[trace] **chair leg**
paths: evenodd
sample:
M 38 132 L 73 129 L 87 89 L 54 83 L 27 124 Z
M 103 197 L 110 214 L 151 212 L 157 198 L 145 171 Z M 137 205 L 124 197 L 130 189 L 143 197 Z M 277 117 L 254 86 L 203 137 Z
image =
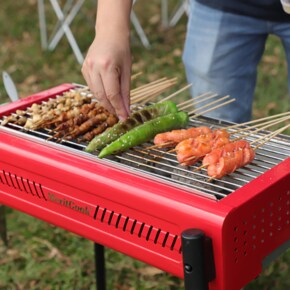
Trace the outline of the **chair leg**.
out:
M 187 15 L 188 5 L 188 4 L 186 0 L 183 0 L 182 2 L 173 15 L 169 21 L 169 27 L 174 27 L 176 25 L 183 15 L 185 12 Z
M 96 280 L 97 290 L 106 290 L 106 278 L 105 259 L 105 251 L 104 246 L 96 243 L 94 243 L 95 264 L 96 270 Z
M 168 28 L 169 24 L 168 7 L 168 0 L 161 0 L 161 23 L 163 28 Z
M 4 205 L 1 205 L 0 203 L 0 237 L 3 241 L 6 246 L 8 246 L 7 230 L 6 221 L 5 209 Z
M 45 13 L 44 0 L 38 0 L 38 7 L 39 21 L 40 33 L 41 41 L 41 45 L 42 49 L 47 49 L 48 47 L 47 33 L 46 20 Z
M 148 39 L 137 17 L 134 11 L 132 9 L 131 13 L 130 18 L 133 25 L 142 43 L 145 48 L 150 48 L 150 44 Z

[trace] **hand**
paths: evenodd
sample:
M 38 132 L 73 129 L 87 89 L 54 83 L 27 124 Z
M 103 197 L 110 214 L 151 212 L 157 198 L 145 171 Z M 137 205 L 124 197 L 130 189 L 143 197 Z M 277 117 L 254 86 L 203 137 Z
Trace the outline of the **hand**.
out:
M 126 119 L 130 113 L 130 88 L 131 66 L 131 62 L 130 41 L 128 35 L 123 31 L 116 29 L 112 31 L 105 29 L 105 31 L 97 31 L 95 38 L 89 49 L 82 67 L 82 73 L 91 91 L 96 99 L 110 112 L 118 116 L 120 120 Z

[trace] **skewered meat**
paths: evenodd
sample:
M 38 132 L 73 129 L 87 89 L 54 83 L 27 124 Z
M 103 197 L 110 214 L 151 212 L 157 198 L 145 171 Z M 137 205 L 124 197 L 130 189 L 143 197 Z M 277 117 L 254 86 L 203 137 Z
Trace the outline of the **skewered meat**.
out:
M 172 147 L 184 140 L 191 138 L 194 138 L 200 135 L 204 135 L 210 133 L 211 133 L 211 129 L 209 127 L 203 126 L 201 127 L 196 127 L 187 129 L 175 130 L 168 132 L 157 134 L 154 139 L 154 143 L 155 145 L 159 145 L 161 147 Z
M 248 142 L 244 140 L 240 140 L 238 141 L 229 143 L 224 146 L 213 151 L 206 155 L 203 161 L 203 165 L 207 167 L 207 171 L 208 175 L 214 178 L 221 178 L 248 164 L 254 159 L 255 153 Z
M 94 116 L 83 123 L 79 126 L 73 129 L 73 131 L 69 133 L 69 136 L 65 136 L 65 139 L 70 140 L 75 138 L 80 135 L 82 135 L 87 132 L 93 127 L 105 121 L 108 117 L 106 113 L 102 113 Z
M 99 106 L 96 105 L 94 108 L 87 112 L 87 110 L 81 110 L 81 113 L 77 116 L 67 120 L 68 121 L 62 122 L 57 122 L 58 126 L 53 130 L 52 129 L 52 133 L 56 133 L 53 137 L 67 136 L 72 132 L 75 130 L 76 126 L 80 126 L 81 125 L 85 122 L 99 114 L 105 113 L 108 117 L 110 115 L 108 111 L 106 111 L 103 107 Z
M 74 98 L 70 97 L 67 97 L 67 93 L 63 96 L 53 99 L 49 99 L 48 101 L 41 104 L 33 104 L 28 110 L 31 115 L 32 121 L 28 119 L 24 127 L 28 129 L 37 129 L 43 127 L 44 124 L 46 124 L 52 120 L 56 119 L 60 116 L 65 116 L 64 112 L 65 113 L 69 112 L 77 108 L 78 108 L 84 104 L 90 104 L 92 99 L 86 96 L 83 96 L 78 93 L 74 93 Z
M 18 119 L 18 116 L 16 115 L 11 115 L 6 118 L 2 120 L 1 125 L 3 126 L 10 122 L 11 123 L 16 123 Z
M 105 131 L 108 126 L 107 122 L 104 122 L 102 123 L 97 127 L 83 135 L 80 139 L 80 141 L 88 141 L 92 140 L 95 136 L 100 134 Z
M 246 148 L 250 147 L 249 143 L 247 141 L 243 140 L 237 140 L 239 141 L 231 142 L 229 143 L 224 146 L 211 151 L 211 152 L 206 155 L 203 160 L 203 164 L 209 164 L 216 163 L 220 157 L 222 157 L 229 153 L 227 152 L 232 152 L 236 151 L 241 148 Z
M 39 114 L 33 114 L 32 116 L 32 120 L 28 119 L 27 122 L 24 127 L 28 129 L 36 129 L 59 122 L 63 122 L 78 115 L 81 111 L 83 108 L 87 108 L 89 105 L 93 106 L 93 104 L 85 104 L 84 106 L 80 107 L 74 107 L 74 108 L 67 111 L 63 111 L 59 109 L 55 108 L 55 109 L 49 111 L 43 115 Z
M 118 118 L 114 115 L 110 113 L 106 121 L 100 124 L 99 126 L 88 132 L 80 138 L 83 141 L 90 141 L 96 136 L 100 134 L 106 130 L 107 128 L 111 127 L 117 123 L 118 122 Z
M 55 132 L 55 131 L 64 133 L 68 131 L 70 128 L 81 125 L 84 122 L 88 119 L 88 116 L 83 114 L 81 114 L 77 116 L 64 122 L 59 124 L 53 131 Z
M 89 103 L 91 104 L 86 104 L 81 107 L 75 107 L 69 111 L 63 112 L 55 118 L 56 119 L 51 120 L 50 124 L 55 124 L 59 122 L 60 123 L 64 122 L 68 120 L 79 116 L 80 114 L 87 115 L 89 112 L 90 111 L 95 108 L 104 110 L 101 106 L 96 103 Z
M 80 92 L 66 92 L 61 96 L 57 96 L 39 104 L 35 103 L 25 110 L 18 110 L 13 114 L 2 120 L 1 125 L 5 125 L 8 123 L 14 123 L 23 126 L 27 129 L 31 129 L 36 130 L 41 128 L 46 129 L 51 128 L 52 138 L 59 138 L 63 137 L 67 139 L 72 139 L 80 136 L 79 140 L 85 140 L 89 141 L 107 129 L 117 123 L 118 120 L 116 116 L 112 115 L 96 102 L 92 102 L 92 98 L 78 93 Z
M 24 111 L 25 110 L 17 110 L 13 115 L 9 116 L 2 121 L 0 125 L 5 125 L 8 123 L 13 123 L 21 125 L 28 129 L 35 129 L 40 128 L 43 124 L 59 115 L 63 112 L 71 110 L 74 107 L 78 107 L 84 104 L 91 103 L 92 99 L 86 95 L 82 95 L 80 92 L 74 91 L 66 92 L 61 96 L 56 96 L 55 98 L 51 98 L 46 101 L 39 104 L 34 103 Z
M 182 141 L 176 146 L 177 156 L 177 160 L 183 165 L 189 166 L 194 164 L 198 161 L 204 156 L 208 153 L 212 151 L 213 149 L 218 148 L 230 142 L 229 137 L 229 133 L 224 130 L 218 129 L 208 134 L 197 136 L 196 138 L 192 138 L 186 139 Z
M 9 116 L 8 116 L 2 120 L 1 125 L 3 126 L 7 124 L 8 123 L 13 123 L 21 125 L 25 124 L 27 118 L 25 117 L 26 113 L 25 111 L 21 110 L 15 110 L 17 111 L 13 114 Z
M 56 131 L 66 131 L 73 127 L 77 125 L 78 126 L 89 119 L 103 112 L 106 113 L 104 108 L 99 106 L 95 106 L 95 108 L 91 109 L 89 106 L 90 112 L 88 109 L 87 111 L 88 105 L 85 109 L 85 107 L 81 109 L 80 110 L 78 115 L 67 120 L 63 122 L 57 121 L 59 122 L 55 122 L 55 125 L 60 124 L 53 130 Z M 74 114 L 70 115 L 73 116 Z M 69 117 L 71 116 L 66 116 Z

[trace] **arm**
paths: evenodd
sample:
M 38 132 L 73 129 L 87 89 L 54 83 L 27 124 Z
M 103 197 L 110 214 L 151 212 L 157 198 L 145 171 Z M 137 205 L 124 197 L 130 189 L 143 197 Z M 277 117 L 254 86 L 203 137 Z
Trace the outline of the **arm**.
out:
M 99 0 L 98 5 L 95 30 L 96 32 L 95 37 L 89 49 L 82 68 L 83 75 L 90 89 L 98 101 L 107 109 L 112 113 L 116 114 L 121 120 L 127 118 L 130 112 L 129 108 L 130 104 L 129 98 L 130 88 L 131 63 L 130 40 L 130 16 L 132 0 Z

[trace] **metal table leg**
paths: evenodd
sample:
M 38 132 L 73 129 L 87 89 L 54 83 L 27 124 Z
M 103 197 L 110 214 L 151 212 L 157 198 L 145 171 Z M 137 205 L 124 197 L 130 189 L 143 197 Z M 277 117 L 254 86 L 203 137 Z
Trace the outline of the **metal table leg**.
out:
M 97 290 L 106 290 L 106 278 L 105 259 L 105 251 L 104 246 L 96 243 L 94 243 L 95 262 L 96 272 L 96 280 Z
M 8 245 L 7 231 L 6 222 L 5 208 L 3 204 L 2 206 L 0 203 L 0 237 L 3 241 L 6 246 Z

